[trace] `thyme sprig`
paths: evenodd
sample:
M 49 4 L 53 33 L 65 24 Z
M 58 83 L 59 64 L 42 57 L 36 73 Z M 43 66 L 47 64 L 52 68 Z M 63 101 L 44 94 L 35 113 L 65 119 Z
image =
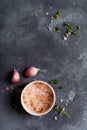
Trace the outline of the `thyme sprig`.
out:
M 58 111 L 60 116 L 65 115 L 68 117 L 66 118 L 71 118 L 70 114 L 68 113 L 64 110 L 62 110 L 64 109 L 58 106 L 60 105 L 57 105 L 53 108 Z

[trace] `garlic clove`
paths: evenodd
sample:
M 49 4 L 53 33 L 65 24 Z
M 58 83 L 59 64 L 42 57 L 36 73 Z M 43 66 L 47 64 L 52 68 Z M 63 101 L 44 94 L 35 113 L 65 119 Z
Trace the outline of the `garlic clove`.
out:
M 25 72 L 26 77 L 31 77 L 29 78 L 36 76 L 38 72 L 40 69 L 35 67 L 31 67 L 27 68 L 27 70 Z
M 12 83 L 14 83 L 14 84 L 18 82 L 19 82 L 20 78 L 20 76 L 19 72 L 15 69 L 14 68 L 12 79 Z

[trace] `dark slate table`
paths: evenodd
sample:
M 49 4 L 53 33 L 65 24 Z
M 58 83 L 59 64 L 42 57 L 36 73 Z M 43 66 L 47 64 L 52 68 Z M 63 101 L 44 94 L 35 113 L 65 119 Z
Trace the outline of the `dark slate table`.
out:
M 16 0 L 0 0 L 0 130 L 87 130 L 87 1 L 85 0 L 48 0 Z M 16 92 L 16 90 L 23 88 L 27 83 L 36 80 L 43 80 L 47 82 L 52 79 L 59 79 L 60 83 L 57 85 L 53 85 L 57 97 L 56 104 L 60 104 L 60 106 L 64 107 L 67 112 L 71 114 L 71 119 L 69 119 L 65 116 L 59 116 L 58 112 L 53 110 L 45 116 L 37 117 L 32 116 L 26 113 L 21 106 L 20 101 L 20 95 L 16 95 L 20 92 Z M 78 35 L 74 36 L 74 35 L 70 36 L 67 41 L 63 40 L 63 36 L 64 32 L 63 25 L 64 22 L 69 22 L 73 24 L 73 26 L 80 25 L 81 29 Z M 29 66 L 34 66 L 40 68 L 41 70 L 36 77 L 32 78 L 25 78 L 24 73 L 25 69 Z M 21 76 L 20 82 L 14 85 L 9 82 L 11 77 L 11 72 L 14 67 L 18 70 Z M 59 20 L 53 19 L 52 22 L 51 18 L 57 10 L 61 10 L 61 16 Z M 49 29 L 50 26 L 53 29 L 56 25 L 60 27 L 62 31 L 58 34 L 53 30 Z M 9 87 L 13 87 L 13 91 L 7 91 L 6 89 L 7 85 Z M 57 86 L 62 85 L 64 86 L 62 90 L 59 90 Z M 45 15 L 46 12 L 50 12 L 48 16 Z M 72 98 L 74 99 L 70 99 L 70 93 Z M 53 119 L 57 116 L 57 120 Z M 63 102 L 60 102 L 62 98 Z M 67 104 L 67 100 L 69 101 Z

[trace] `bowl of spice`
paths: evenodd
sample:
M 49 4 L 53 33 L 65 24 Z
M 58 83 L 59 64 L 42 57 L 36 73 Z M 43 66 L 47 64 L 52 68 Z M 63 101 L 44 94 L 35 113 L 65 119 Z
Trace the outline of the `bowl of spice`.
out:
M 25 111 L 32 115 L 37 116 L 41 116 L 46 114 L 51 111 L 54 106 L 56 99 L 55 91 L 54 90 L 51 85 L 46 82 L 38 80 L 39 81 L 34 81 L 26 85 L 23 90 L 21 94 L 21 103 Z

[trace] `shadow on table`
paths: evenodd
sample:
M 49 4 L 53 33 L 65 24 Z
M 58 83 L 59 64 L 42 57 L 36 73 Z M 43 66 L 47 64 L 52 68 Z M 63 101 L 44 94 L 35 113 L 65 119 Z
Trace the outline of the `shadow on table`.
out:
M 24 112 L 24 110 L 21 104 L 21 93 L 25 85 L 21 86 L 20 86 L 12 91 L 10 94 L 10 100 L 11 98 L 10 104 L 16 111 L 20 112 Z
M 13 70 L 7 74 L 5 80 L 9 82 L 7 83 L 11 83 L 9 84 L 13 83 L 11 82 L 12 80 L 13 72 Z

